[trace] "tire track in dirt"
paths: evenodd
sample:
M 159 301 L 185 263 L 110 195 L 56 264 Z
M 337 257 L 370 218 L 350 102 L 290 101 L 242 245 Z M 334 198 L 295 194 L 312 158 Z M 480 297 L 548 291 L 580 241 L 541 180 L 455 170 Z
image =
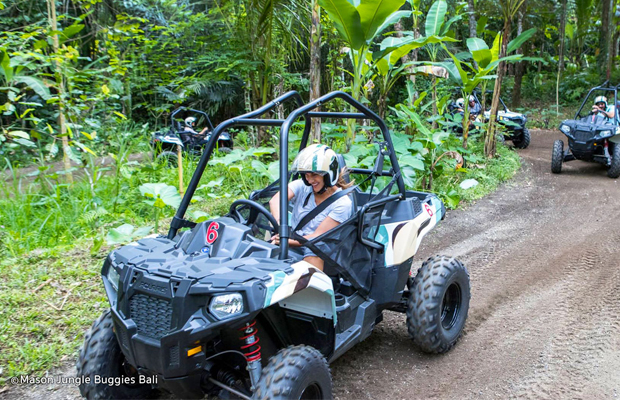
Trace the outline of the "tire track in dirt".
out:
M 611 392 L 600 385 L 587 389 L 586 382 L 591 382 L 598 374 L 602 356 L 612 345 L 613 334 L 619 334 L 616 326 L 615 333 L 609 320 L 613 313 L 618 311 L 618 296 L 613 289 L 618 286 L 620 275 L 616 268 L 610 280 L 606 270 L 612 265 L 604 262 L 598 254 L 589 250 L 570 268 L 569 277 L 563 282 L 559 290 L 556 314 L 562 328 L 556 328 L 556 335 L 550 343 L 551 357 L 538 365 L 533 376 L 526 380 L 517 393 L 517 398 L 545 398 L 553 393 L 552 388 L 560 386 L 560 393 L 564 396 L 582 398 L 595 394 L 599 398 L 611 396 Z M 591 296 L 598 292 L 606 293 L 603 297 Z M 606 305 L 615 303 L 611 308 Z

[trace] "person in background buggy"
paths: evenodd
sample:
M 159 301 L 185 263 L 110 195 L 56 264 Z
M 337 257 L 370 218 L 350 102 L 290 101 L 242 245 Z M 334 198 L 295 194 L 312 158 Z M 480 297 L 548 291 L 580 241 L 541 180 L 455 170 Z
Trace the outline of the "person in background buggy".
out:
M 469 99 L 469 106 L 470 116 L 474 116 L 474 120 L 481 112 L 482 110 L 480 103 L 476 101 L 475 97 L 471 94 L 468 99 Z
M 607 98 L 604 96 L 597 96 L 592 107 L 592 111 L 593 117 L 592 122 L 595 122 L 595 118 L 604 118 L 603 122 L 609 122 L 613 120 L 616 116 L 614 107 L 608 105 Z
M 481 112 L 481 105 L 478 103 L 473 95 L 470 95 L 468 99 L 469 101 L 469 105 L 470 119 L 474 120 Z M 456 102 L 457 112 L 464 113 L 464 98 L 459 98 Z
M 345 167 L 340 171 L 336 153 L 329 147 L 321 144 L 313 144 L 304 149 L 298 154 L 293 163 L 291 173 L 301 175 L 301 179 L 297 179 L 288 185 L 288 198 L 293 206 L 290 227 L 296 227 L 299 222 L 316 207 L 334 194 L 353 185 L 353 182 L 346 182 L 344 176 L 347 172 Z M 352 214 L 352 201 L 346 194 L 330 204 L 313 219 L 296 232 L 307 239 L 317 237 L 334 228 L 348 219 Z M 322 271 L 325 262 L 296 240 L 289 239 L 289 247 L 296 248 L 303 254 L 304 260 Z M 280 224 L 280 192 L 277 192 L 269 202 L 271 213 Z M 276 234 L 271 239 L 272 244 L 279 245 L 280 236 Z
M 189 117 L 185 118 L 185 124 L 184 131 L 192 134 L 198 136 L 204 136 L 207 131 L 210 128 L 206 127 L 199 132 L 196 132 L 194 128 L 195 127 L 196 119 L 195 117 Z

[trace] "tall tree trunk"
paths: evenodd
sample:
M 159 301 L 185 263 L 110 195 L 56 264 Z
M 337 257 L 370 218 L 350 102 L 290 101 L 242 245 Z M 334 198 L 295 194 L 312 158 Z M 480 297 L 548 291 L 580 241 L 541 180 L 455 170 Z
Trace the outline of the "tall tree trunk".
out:
M 413 85 L 415 92 L 412 100 L 415 101 L 418 97 L 418 92 L 415 85 L 416 83 L 416 76 L 415 74 L 411 74 L 410 73 L 409 78 Z M 413 50 L 412 50 L 410 54 L 411 54 L 411 61 L 416 62 L 414 61 L 418 61 L 418 59 L 419 49 L 417 48 Z M 414 26 L 413 30 L 414 38 L 416 39 L 420 37 L 420 32 L 418 27 Z M 413 107 L 413 102 L 408 106 Z
M 559 57 L 559 71 L 563 71 L 565 65 L 564 56 L 565 48 L 566 26 L 566 18 L 567 0 L 562 0 L 561 2 L 560 25 L 560 29 L 559 34 L 560 38 Z
M 609 44 L 611 36 L 610 32 L 611 12 L 611 6 L 612 0 L 602 0 L 601 15 L 601 26 L 599 34 L 599 51 L 598 62 L 599 70 L 606 72 L 607 79 L 609 79 L 610 71 L 608 66 L 609 62 Z
M 607 74 L 606 78 L 611 80 L 611 72 L 613 68 L 614 64 L 615 50 L 615 40 L 618 33 L 613 24 L 613 18 L 615 14 L 617 7 L 617 0 L 612 0 L 610 14 L 609 18 L 610 30 L 610 35 L 608 45 L 608 51 Z
M 403 38 L 403 31 L 404 29 L 400 20 L 398 20 L 394 25 L 395 36 L 399 38 Z M 409 54 L 408 52 L 401 57 L 401 62 L 404 64 L 410 61 Z
M 495 83 L 490 113 L 490 117 L 488 129 L 485 139 L 485 144 L 484 149 L 486 157 L 494 157 L 496 152 L 496 121 L 499 105 L 502 81 L 506 71 L 506 62 L 501 62 L 498 67 L 497 77 Z M 506 56 L 507 52 L 507 48 L 511 27 L 511 17 L 505 17 L 502 38 L 502 43 L 499 57 L 502 58 Z
M 477 36 L 477 25 L 476 21 L 474 4 L 474 0 L 468 0 L 468 7 L 469 17 L 468 15 L 469 23 L 469 38 L 473 38 Z
M 320 10 L 318 0 L 313 0 L 312 6 L 311 27 L 310 60 L 310 69 L 309 73 L 310 85 L 310 102 L 320 97 L 320 62 L 321 40 Z M 311 137 L 314 142 L 321 142 L 321 120 L 317 118 L 312 119 Z
M 521 61 L 516 64 L 515 71 L 515 75 L 514 86 L 512 96 L 512 108 L 516 109 L 520 107 L 521 103 L 521 95 L 522 79 L 524 74 L 525 68 L 525 61 Z M 523 32 L 523 23 L 525 12 L 527 8 L 527 0 L 519 10 L 517 18 L 517 36 Z M 517 54 L 523 54 L 522 48 L 517 49 Z
M 379 114 L 383 119 L 387 108 L 387 98 L 388 94 L 384 93 L 379 99 L 378 108 Z M 395 36 L 401 39 L 404 35 L 403 34 L 404 27 L 399 19 L 394 25 Z M 409 74 L 409 79 L 415 84 L 414 66 L 410 66 L 405 69 Z M 410 60 L 410 53 L 406 53 L 400 59 L 402 64 L 407 64 Z M 384 83 L 387 84 L 387 79 Z
M 73 176 L 71 171 L 70 173 L 71 165 L 69 155 L 70 149 L 68 140 L 64 106 L 65 93 L 64 82 L 61 69 L 61 63 L 59 60 L 59 41 L 57 33 L 52 36 L 54 53 L 57 55 L 54 62 L 55 66 L 55 75 L 57 86 L 59 100 L 58 103 L 58 108 L 59 112 L 58 121 L 63 151 L 63 162 L 66 175 L 65 175 L 67 183 L 73 183 Z M 49 21 L 52 31 L 56 32 L 58 31 L 57 24 L 55 0 L 48 0 L 47 4 L 48 8 Z
M 611 64 L 612 71 L 615 67 L 615 64 L 616 58 L 620 53 L 620 18 L 616 18 L 616 26 L 613 43 L 612 44 L 613 48 L 612 61 L 612 66 Z M 620 4 L 616 4 L 616 10 L 618 9 L 617 8 Z
M 542 60 L 538 62 L 538 68 L 537 70 L 539 75 L 541 74 L 542 70 Z M 539 54 L 540 55 L 544 54 L 544 41 L 541 45 L 540 51 Z M 534 51 L 535 49 L 534 44 L 532 47 Z
M 560 33 L 559 31 L 560 39 L 559 56 L 557 77 L 556 84 L 556 113 L 559 114 L 559 85 L 561 78 L 562 73 L 564 69 L 564 59 L 566 28 L 566 16 L 567 0 L 561 0 L 560 26 Z

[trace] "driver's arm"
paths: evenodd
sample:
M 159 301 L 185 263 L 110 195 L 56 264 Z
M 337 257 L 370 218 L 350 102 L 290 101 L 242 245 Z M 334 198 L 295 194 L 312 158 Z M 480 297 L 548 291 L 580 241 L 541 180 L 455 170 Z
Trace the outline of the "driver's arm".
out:
M 303 237 L 309 240 L 315 237 L 317 237 L 341 224 L 330 217 L 328 215 L 320 224 L 317 228 L 313 233 L 308 235 L 304 235 Z M 293 239 L 289 239 L 289 246 L 294 247 L 300 247 L 301 243 Z
M 280 224 L 280 192 L 278 191 L 272 198 L 269 202 L 270 210 L 271 213 L 279 224 Z M 295 195 L 289 186 L 288 191 L 288 200 L 290 201 Z
M 609 111 L 605 111 L 604 114 L 607 118 L 612 119 L 615 117 L 615 107 L 611 107 Z

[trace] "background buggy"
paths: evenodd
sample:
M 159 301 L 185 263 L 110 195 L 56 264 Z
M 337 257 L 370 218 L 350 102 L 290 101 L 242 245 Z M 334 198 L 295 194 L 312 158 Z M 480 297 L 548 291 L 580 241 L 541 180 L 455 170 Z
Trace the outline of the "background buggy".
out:
M 168 159 L 171 163 L 176 164 L 176 160 L 178 156 L 177 149 L 177 145 L 182 146 L 182 151 L 194 155 L 201 155 L 214 129 L 213 125 L 207 113 L 202 111 L 179 106 L 170 116 L 170 125 L 167 131 L 160 131 L 153 133 L 151 144 L 154 149 L 156 157 L 160 159 Z M 197 121 L 197 126 L 206 126 L 208 129 L 204 135 L 197 135 L 185 130 L 184 119 L 189 116 L 198 116 Z M 227 153 L 231 151 L 233 147 L 233 143 L 232 138 L 229 133 L 223 132 L 218 139 L 217 144 L 217 148 L 220 152 Z
M 524 149 L 529 146 L 531 139 L 531 134 L 526 126 L 527 122 L 527 118 L 524 114 L 515 112 L 509 109 L 500 97 L 500 107 L 498 111 L 497 122 L 504 127 L 505 131 L 503 135 L 504 140 L 510 140 L 516 148 Z M 484 118 L 479 115 L 472 116 L 472 121 L 488 122 L 490 118 L 490 110 L 483 108 L 479 98 L 478 94 L 475 90 L 472 94 L 476 103 L 481 109 L 485 109 Z M 452 103 L 448 108 L 453 114 L 458 112 L 456 104 Z M 462 134 L 462 126 L 457 126 L 454 131 L 458 134 Z M 475 132 L 476 127 L 472 124 L 470 127 L 470 132 Z
M 554 142 L 552 153 L 551 169 L 552 173 L 560 173 L 564 162 L 578 160 L 600 163 L 607 167 L 607 175 L 614 179 L 620 177 L 620 130 L 618 122 L 618 86 L 611 85 L 607 80 L 602 85 L 592 88 L 582 103 L 573 120 L 563 120 L 558 129 L 568 138 L 568 148 L 564 151 L 564 143 L 561 139 Z M 609 120 L 602 118 L 600 114 L 594 115 L 586 106 L 599 94 L 604 94 L 608 99 L 613 98 L 613 106 L 616 112 L 615 118 Z

